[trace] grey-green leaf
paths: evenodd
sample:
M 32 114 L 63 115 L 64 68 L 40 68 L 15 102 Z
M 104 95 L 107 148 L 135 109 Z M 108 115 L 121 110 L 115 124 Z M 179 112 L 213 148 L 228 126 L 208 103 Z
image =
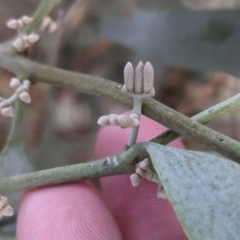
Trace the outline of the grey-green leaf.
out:
M 162 146 L 154 143 L 147 143 L 146 148 L 152 159 L 153 164 L 168 197 L 187 236 L 191 239 L 196 240 L 211 240 L 215 239 L 222 240 L 235 240 L 240 239 L 240 165 L 224 158 L 209 154 L 198 152 L 190 151 Z

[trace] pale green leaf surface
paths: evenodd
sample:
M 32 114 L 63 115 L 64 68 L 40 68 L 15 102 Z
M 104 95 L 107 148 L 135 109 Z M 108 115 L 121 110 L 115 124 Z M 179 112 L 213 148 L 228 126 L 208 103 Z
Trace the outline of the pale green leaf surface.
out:
M 211 240 L 215 239 L 222 240 L 236 240 L 240 239 L 240 165 L 224 158 L 205 153 L 190 151 L 162 146 L 154 143 L 147 143 L 146 148 L 150 155 L 155 169 L 165 190 L 166 194 L 173 206 L 183 228 L 189 239 L 198 240 Z

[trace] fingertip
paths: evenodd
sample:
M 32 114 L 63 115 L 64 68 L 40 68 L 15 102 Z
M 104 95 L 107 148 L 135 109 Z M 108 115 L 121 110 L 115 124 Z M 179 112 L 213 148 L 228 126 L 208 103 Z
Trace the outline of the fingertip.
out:
M 63 239 L 73 240 L 78 239 L 88 240 L 93 239 L 121 239 L 118 227 L 103 201 L 95 189 L 89 183 L 71 183 L 73 184 L 68 184 L 37 189 L 32 190 L 24 194 L 20 207 L 17 224 L 17 239 L 20 240 L 38 240 L 42 239 L 46 240 Z

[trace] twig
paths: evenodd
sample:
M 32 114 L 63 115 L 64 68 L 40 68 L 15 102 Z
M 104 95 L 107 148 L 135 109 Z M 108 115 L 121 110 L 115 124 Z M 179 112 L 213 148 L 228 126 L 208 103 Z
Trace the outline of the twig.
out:
M 143 144 L 137 144 L 128 150 L 119 154 L 113 156 L 90 162 L 71 165 L 60 167 L 34 172 L 19 175 L 5 178 L 0 181 L 0 190 L 1 194 L 8 194 L 13 192 L 27 189 L 59 184 L 90 179 L 113 175 L 120 174 L 130 173 L 134 171 L 134 166 L 132 163 L 135 158 L 140 154 L 147 154 Z
M 131 111 L 139 116 L 141 115 L 142 111 L 142 98 L 136 97 L 134 97 L 133 100 L 133 111 Z M 134 127 L 133 127 L 131 131 L 130 137 L 128 141 L 127 146 L 129 147 L 133 146 L 136 142 L 138 134 L 139 129 L 139 125 Z
M 17 56 L 11 56 L 6 46 L 4 49 L 0 47 L 0 66 L 16 73 L 22 73 L 34 77 L 37 81 L 68 88 L 78 91 L 92 94 L 114 100 L 115 101 L 130 106 L 132 103 L 131 99 L 124 93 L 120 91 L 116 83 L 98 77 L 77 73 L 56 68 L 33 62 L 24 58 Z M 143 114 L 162 124 L 178 133 L 180 135 L 189 137 L 225 156 L 233 160 L 240 162 L 240 143 L 224 135 L 204 126 L 168 107 L 152 99 L 148 99 L 143 102 Z
M 193 120 L 202 124 L 206 124 L 213 120 L 222 116 L 238 108 L 240 108 L 240 94 L 238 94 L 214 106 L 209 108 L 198 114 L 190 118 Z M 160 144 L 165 145 L 169 143 L 174 140 L 180 136 L 179 134 L 171 130 L 168 130 L 151 140 L 151 142 L 155 142 Z
M 40 5 L 37 9 L 37 10 L 33 16 L 33 20 L 29 26 L 27 27 L 26 32 L 27 33 L 29 34 L 30 33 L 34 30 L 36 30 L 39 25 L 40 25 L 42 21 L 44 16 L 46 16 L 50 13 L 52 9 L 62 2 L 62 0 L 43 0 Z

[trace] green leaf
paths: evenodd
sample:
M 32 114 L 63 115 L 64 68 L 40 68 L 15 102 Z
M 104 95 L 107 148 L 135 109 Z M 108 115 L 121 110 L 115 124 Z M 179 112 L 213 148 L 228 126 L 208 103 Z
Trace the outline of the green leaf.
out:
M 239 239 L 240 235 L 240 165 L 227 159 L 205 153 L 190 151 L 174 148 L 166 147 L 153 143 L 147 143 L 146 148 L 150 155 L 155 169 L 170 201 L 185 232 L 190 239 L 197 240 L 211 240 L 216 239 L 220 240 L 233 239 Z

